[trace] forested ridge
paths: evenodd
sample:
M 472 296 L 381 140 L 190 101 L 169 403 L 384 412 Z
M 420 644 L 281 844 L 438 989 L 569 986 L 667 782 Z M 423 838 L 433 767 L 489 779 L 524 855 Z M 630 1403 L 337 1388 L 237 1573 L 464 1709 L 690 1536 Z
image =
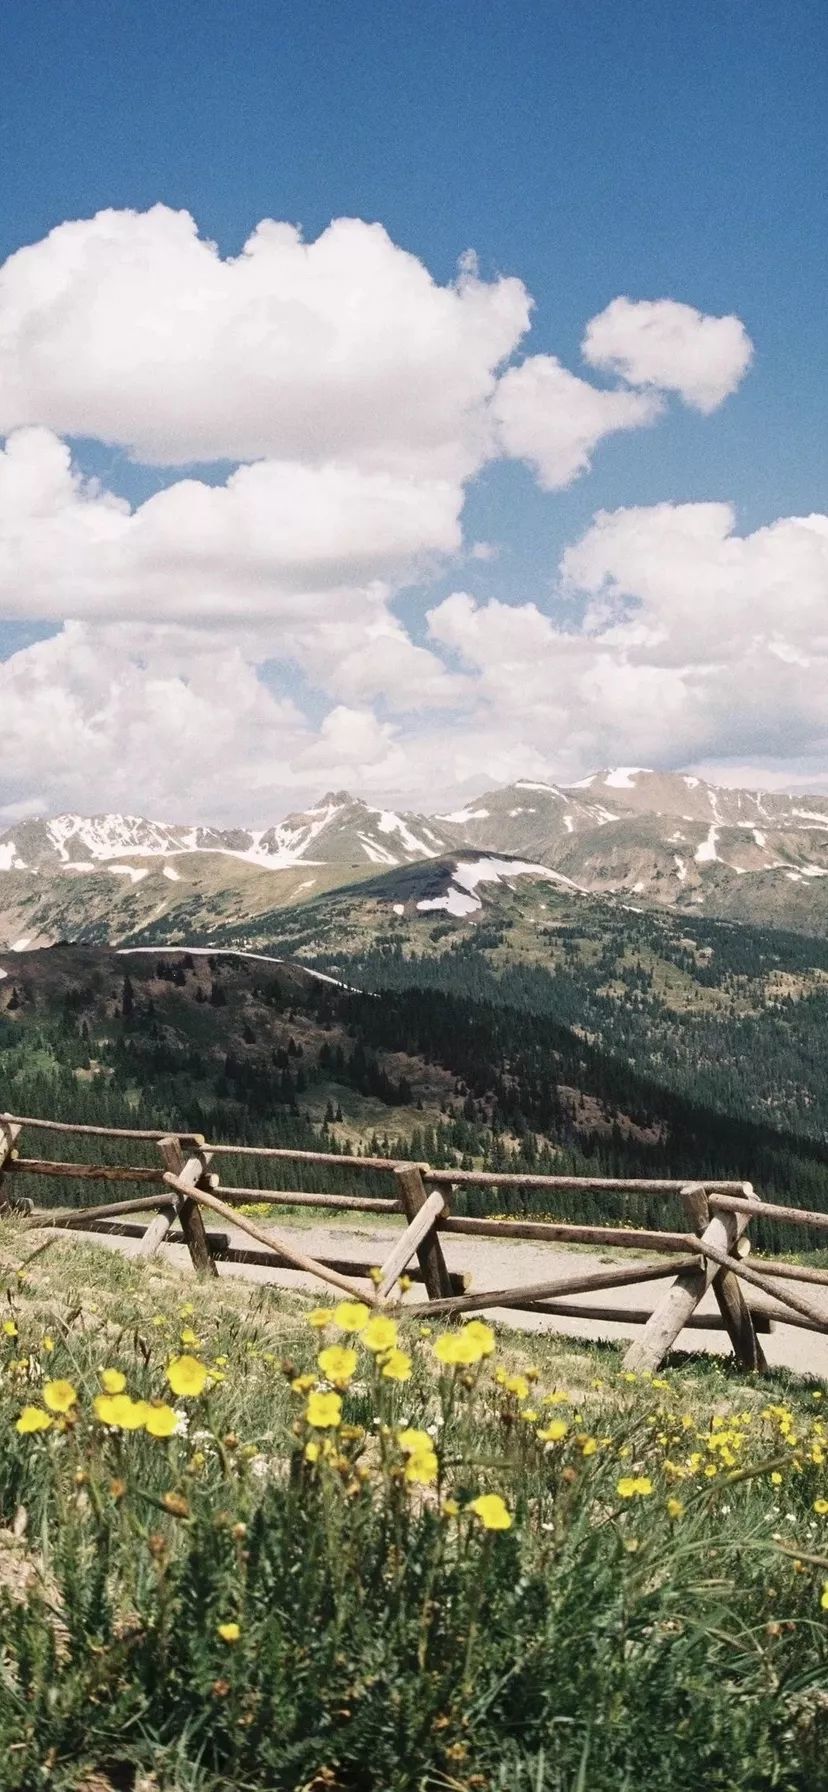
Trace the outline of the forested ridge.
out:
M 813 1071 L 827 997 L 820 988 L 755 1015 L 717 1011 L 677 1017 L 633 966 L 619 984 L 617 959 L 595 960 L 590 975 L 517 963 L 495 966 L 468 936 L 438 956 L 407 955 L 393 943 L 348 960 L 348 987 L 318 980 L 299 968 L 177 953 L 124 958 L 96 949 L 63 947 L 21 957 L 13 978 L 0 985 L 0 1104 L 12 1110 L 111 1125 L 195 1130 L 216 1139 L 424 1159 L 436 1165 L 619 1176 L 747 1177 L 769 1197 L 828 1210 L 828 1156 L 824 1143 L 824 1094 Z M 356 1188 L 358 1178 L 344 1167 L 277 1165 L 231 1159 L 225 1177 L 252 1187 Z M 556 1198 L 554 1212 L 569 1218 L 620 1217 L 672 1224 L 663 1202 L 579 1192 Z M 540 1211 L 547 1199 L 504 1188 L 463 1196 L 474 1211 Z M 43 1201 L 80 1198 L 81 1185 L 32 1180 L 27 1190 Z M 151 1161 L 151 1150 L 106 1143 L 112 1161 Z M 729 962 L 717 971 L 720 987 L 747 948 L 737 936 Z M 60 1156 L 90 1156 L 89 1142 L 61 1141 Z M 774 1249 L 803 1242 L 768 1228 Z M 41 1153 L 41 1134 L 24 1141 L 29 1156 Z M 798 1078 L 810 1099 L 794 1100 Z

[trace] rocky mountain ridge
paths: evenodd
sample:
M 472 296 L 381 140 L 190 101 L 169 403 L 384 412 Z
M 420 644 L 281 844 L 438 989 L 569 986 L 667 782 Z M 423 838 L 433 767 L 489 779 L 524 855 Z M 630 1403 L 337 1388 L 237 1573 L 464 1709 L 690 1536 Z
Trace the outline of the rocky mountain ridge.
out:
M 618 767 L 597 772 L 569 787 L 525 778 L 486 792 L 463 808 L 427 815 L 376 808 L 344 791 L 329 792 L 320 802 L 267 828 L 252 829 L 166 823 L 135 816 L 105 815 L 26 820 L 0 834 L 0 944 L 19 946 L 65 938 L 136 940 L 148 926 L 173 924 L 195 939 L 275 909 L 306 903 L 337 887 L 409 866 L 445 863 L 445 879 L 432 900 L 458 917 L 481 906 L 469 889 L 468 863 L 512 861 L 512 873 L 556 874 L 574 892 L 823 934 L 828 922 L 828 799 L 720 788 L 689 774 Z

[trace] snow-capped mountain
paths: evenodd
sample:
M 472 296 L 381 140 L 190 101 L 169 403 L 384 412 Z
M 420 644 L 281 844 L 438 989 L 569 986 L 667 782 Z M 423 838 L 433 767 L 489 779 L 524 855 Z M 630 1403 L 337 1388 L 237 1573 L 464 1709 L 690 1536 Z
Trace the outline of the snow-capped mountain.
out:
M 307 903 L 334 889 L 430 861 L 447 867 L 438 905 L 457 920 L 480 906 L 458 871 L 461 864 L 510 864 L 512 875 L 556 873 L 562 889 L 709 915 L 826 932 L 828 923 L 828 799 L 717 788 L 691 775 L 618 766 L 597 772 L 569 787 L 526 778 L 487 792 L 464 806 L 432 816 L 381 809 L 340 790 L 264 829 L 228 829 L 120 815 L 71 815 L 24 821 L 0 834 L 0 945 L 43 943 L 60 938 L 110 939 L 119 942 L 181 928 L 208 940 L 216 925 L 233 926 L 285 906 Z
M 168 823 L 115 814 L 88 817 L 68 814 L 50 819 L 26 821 L 0 835 L 0 870 L 85 872 L 112 861 L 135 858 L 160 858 L 196 853 L 221 853 L 276 871 L 307 863 L 391 866 L 441 855 L 462 837 L 457 831 L 423 817 L 376 809 L 344 792 L 326 794 L 317 805 L 265 829 L 229 829 Z

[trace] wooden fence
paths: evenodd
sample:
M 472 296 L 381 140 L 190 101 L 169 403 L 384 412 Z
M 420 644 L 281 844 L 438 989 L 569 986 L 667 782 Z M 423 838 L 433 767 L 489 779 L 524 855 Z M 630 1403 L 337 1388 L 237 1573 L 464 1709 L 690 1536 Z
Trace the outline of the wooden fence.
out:
M 198 1275 L 216 1276 L 218 1261 L 294 1269 L 376 1309 L 401 1302 L 400 1277 L 419 1284 L 426 1298 L 405 1302 L 405 1312 L 417 1316 L 452 1316 L 494 1307 L 643 1326 L 624 1358 L 626 1368 L 655 1370 L 685 1328 L 725 1328 L 740 1367 L 760 1371 L 767 1367 L 758 1334 L 769 1331 L 773 1320 L 828 1334 L 828 1314 L 786 1284 L 828 1284 L 828 1270 L 751 1256 L 750 1222 L 761 1215 L 828 1232 L 828 1215 L 762 1202 L 749 1183 L 552 1176 L 432 1168 L 423 1163 L 278 1148 L 209 1143 L 199 1134 L 106 1128 L 7 1114 L 0 1115 L 0 1211 L 18 1210 L 28 1228 L 123 1232 L 140 1237 L 139 1255 L 151 1257 L 166 1243 L 185 1242 Z M 545 1192 L 554 1206 L 555 1191 L 599 1190 L 610 1196 L 636 1192 L 672 1201 L 679 1217 L 676 1230 L 463 1216 L 452 1212 L 453 1191 L 468 1186 L 497 1189 L 509 1186 Z M 440 1240 L 455 1235 L 609 1247 L 652 1254 L 649 1258 L 494 1290 L 470 1290 L 467 1277 L 448 1270 Z M 400 1215 L 406 1223 L 377 1273 L 365 1262 L 308 1256 L 281 1230 L 265 1229 L 239 1208 L 252 1203 L 283 1207 Z M 347 1167 L 349 1172 L 387 1172 L 392 1195 L 328 1194 L 222 1185 L 216 1166 L 223 1156 Z M 62 1161 L 21 1154 L 22 1130 L 138 1142 L 158 1153 L 157 1161 L 133 1165 Z M 32 1175 L 105 1184 L 141 1186 L 142 1194 L 93 1206 L 37 1210 L 25 1198 L 25 1178 Z M 660 1280 L 670 1282 L 654 1309 L 585 1305 L 571 1297 Z M 215 1215 L 246 1235 L 258 1249 L 234 1247 L 227 1233 L 207 1232 L 204 1216 Z M 716 1298 L 716 1314 L 700 1314 L 697 1308 L 709 1288 Z M 761 1305 L 747 1299 L 751 1289 L 765 1297 Z

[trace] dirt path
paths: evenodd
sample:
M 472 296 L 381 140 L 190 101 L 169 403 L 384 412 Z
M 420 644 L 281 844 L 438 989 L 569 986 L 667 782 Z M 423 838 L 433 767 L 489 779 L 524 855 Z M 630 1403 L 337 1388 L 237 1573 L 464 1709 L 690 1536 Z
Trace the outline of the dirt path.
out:
M 569 1277 L 619 1261 L 619 1254 L 576 1252 L 528 1241 L 444 1237 L 443 1244 L 448 1267 L 471 1276 L 471 1288 L 481 1290 Z M 334 1225 L 284 1226 L 284 1233 L 310 1255 L 380 1264 L 387 1255 L 397 1227 L 368 1220 Z M 761 1337 L 768 1362 L 828 1380 L 828 1337 L 775 1322 L 773 1331 Z M 551 1331 L 592 1340 L 621 1340 L 636 1337 L 640 1327 L 604 1319 L 573 1319 L 492 1308 L 494 1319 L 525 1331 Z M 615 1288 L 573 1297 L 585 1305 L 651 1310 L 666 1286 L 662 1279 L 627 1288 Z M 220 1267 L 220 1275 L 319 1292 L 319 1284 L 294 1271 L 235 1264 Z M 726 1354 L 730 1347 L 724 1330 L 692 1329 L 681 1334 L 680 1348 Z M 140 1240 L 95 1234 L 95 1241 L 133 1257 L 137 1253 Z M 800 1292 L 828 1318 L 828 1289 L 809 1287 Z M 164 1247 L 167 1260 L 188 1269 L 189 1258 L 183 1245 Z M 239 1230 L 229 1226 L 231 1245 L 244 1247 L 252 1242 Z M 708 1292 L 700 1309 L 702 1313 L 717 1313 L 715 1298 Z

